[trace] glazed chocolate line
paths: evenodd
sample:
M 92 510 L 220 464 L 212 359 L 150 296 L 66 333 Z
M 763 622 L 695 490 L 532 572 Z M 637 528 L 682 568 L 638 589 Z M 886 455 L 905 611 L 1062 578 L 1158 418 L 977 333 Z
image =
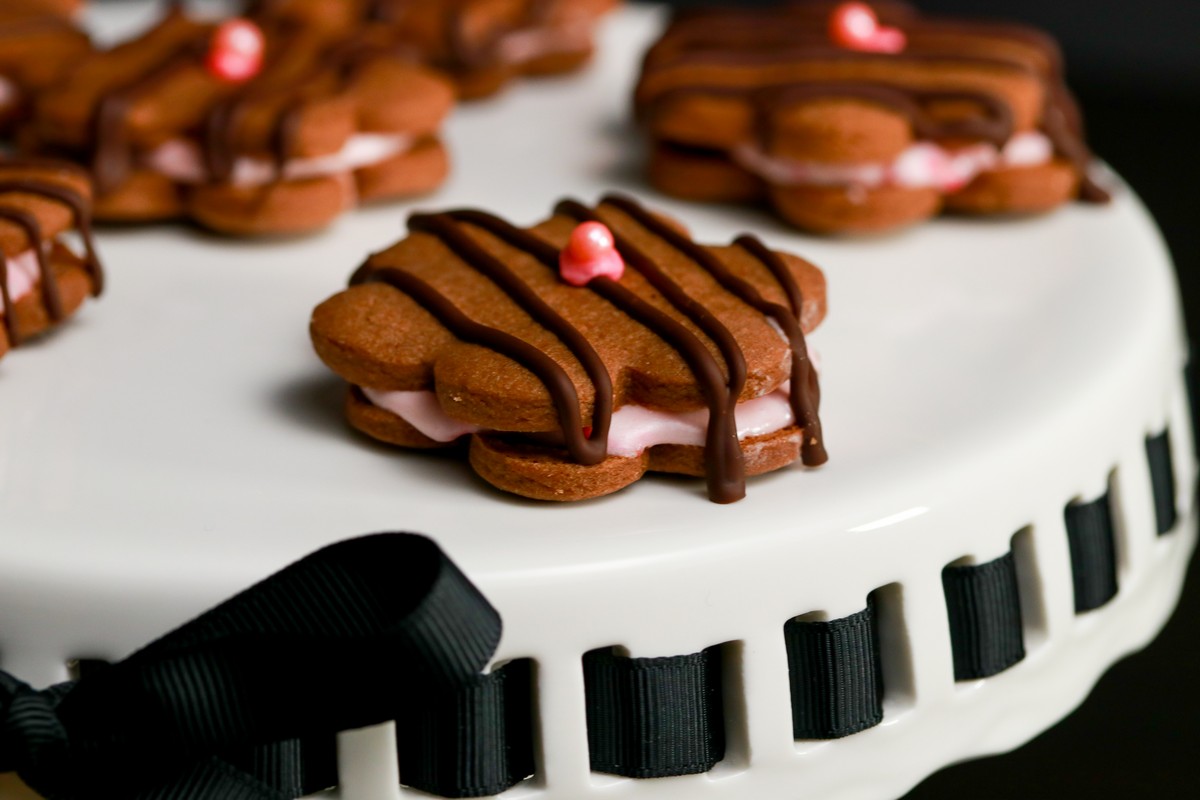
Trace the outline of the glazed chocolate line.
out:
M 374 58 L 396 58 L 419 63 L 420 57 L 410 44 L 403 42 L 393 42 L 390 46 L 382 47 L 369 42 L 359 35 L 338 43 L 321 57 L 309 79 L 315 81 L 325 72 L 334 71 L 340 87 L 333 93 L 338 94 L 348 92 L 356 70 Z M 279 114 L 276 120 L 272 141 L 278 169 L 282 172 L 291 152 L 292 144 L 298 137 L 305 104 L 313 99 L 313 95 L 307 92 L 301 87 L 300 91 Z
M 931 52 L 916 52 L 910 49 L 900 53 L 864 52 L 829 46 L 825 47 L 789 47 L 772 50 L 763 48 L 747 49 L 723 49 L 684 51 L 657 60 L 663 63 L 649 61 L 646 74 L 697 65 L 739 67 L 759 67 L 796 66 L 811 62 L 875 61 L 896 64 L 910 63 L 917 64 L 934 62 L 939 63 L 1000 67 L 1028 74 L 1044 80 L 1046 77 L 1021 60 L 1003 58 L 996 55 L 978 56 L 959 53 Z
M 403 45 L 396 45 L 396 52 L 370 45 L 363 36 L 355 36 L 337 42 L 325 52 L 317 56 L 311 69 L 302 72 L 290 81 L 276 81 L 265 67 L 238 92 L 217 106 L 209 113 L 203 138 L 205 161 L 211 177 L 219 182 L 227 181 L 232 174 L 237 155 L 233 139 L 240 121 L 248 111 L 251 103 L 282 93 L 294 95 L 276 115 L 269 140 L 277 169 L 282 173 L 299 130 L 302 111 L 314 94 L 308 89 L 329 71 L 335 72 L 343 90 L 353 71 L 365 61 L 383 55 L 399 55 Z M 274 46 L 282 48 L 286 41 L 285 25 L 280 24 L 272 36 L 267 37 L 269 51 L 273 40 L 279 42 Z
M 794 41 L 813 39 L 828 42 L 828 23 L 836 3 L 807 7 L 793 6 L 780 10 L 737 11 L 724 9 L 706 15 L 682 12 L 676 16 L 663 38 L 663 42 L 682 39 L 685 46 L 726 45 L 731 37 L 736 37 L 744 33 L 760 36 L 764 33 L 777 39 Z M 1015 23 L 947 17 L 922 17 L 908 4 L 871 3 L 879 18 L 881 24 L 898 27 L 912 40 L 926 34 L 989 38 L 998 42 L 1005 40 L 1015 41 L 1038 51 L 1055 71 L 1060 71 L 1062 59 L 1061 49 L 1052 37 L 1039 29 Z
M 550 393 L 558 414 L 565 440 L 569 443 L 582 437 L 582 425 L 577 394 L 573 383 L 557 362 L 537 347 L 501 330 L 478 323 L 470 319 L 452 302 L 427 283 L 411 273 L 395 267 L 375 268 L 369 261 L 352 276 L 351 285 L 373 282 L 387 283 L 410 297 L 430 313 L 460 341 L 482 346 L 508 357 L 531 371 L 545 386 Z M 598 448 L 586 447 L 581 455 L 592 458 Z M 607 446 L 606 438 L 598 441 Z
M 185 66 L 198 64 L 209 46 L 212 30 L 202 29 L 193 36 L 184 38 L 155 66 L 146 70 L 131 82 L 104 95 L 99 101 L 94 122 L 95 143 L 92 169 L 98 193 L 103 195 L 115 191 L 127 180 L 133 168 L 134 150 L 128 139 L 127 120 L 131 107 L 138 95 L 164 76 Z M 230 140 L 247 102 L 257 97 L 257 89 L 252 83 L 227 100 L 217 103 L 206 119 L 202 141 L 206 167 L 217 180 L 227 180 L 233 169 L 235 154 Z M 284 112 L 277 123 L 273 149 L 280 164 L 286 159 L 289 139 L 288 113 Z M 184 14 L 184 4 L 176 2 L 170 6 L 170 15 L 177 16 Z M 265 74 L 264 70 L 256 81 Z
M 820 392 L 818 376 L 808 355 L 806 338 L 799 320 L 802 312 L 801 302 L 791 299 L 792 313 L 776 304 L 764 303 L 760 295 L 757 302 L 746 301 L 777 321 L 788 338 L 792 353 L 792 360 L 790 400 L 796 423 L 803 428 L 802 459 L 805 466 L 819 466 L 828 460 L 819 413 Z M 800 292 L 791 271 L 779 255 L 768 248 L 756 237 L 743 235 L 734 242 L 766 266 L 776 279 L 786 287 L 794 287 L 797 296 Z M 791 289 L 788 297 L 793 297 Z
M 0 194 L 7 192 L 25 193 L 40 196 L 60 202 L 71 210 L 74 221 L 85 249 L 85 267 L 91 279 L 93 297 L 102 294 L 104 283 L 104 273 L 97 254 L 92 233 L 89 204 L 82 195 L 66 186 L 34 179 L 5 179 L 0 176 Z M 44 284 L 53 284 L 45 263 L 39 259 L 39 268 Z M 57 299 L 52 303 L 48 296 L 45 302 L 52 318 L 57 319 Z M 40 254 L 41 250 L 37 245 L 41 238 L 39 229 L 39 240 L 29 240 Z M 16 166 L 23 166 L 29 162 L 16 162 Z
M 824 448 L 817 406 L 811 391 L 813 373 L 804 335 L 799 323 L 803 300 L 798 283 L 788 266 L 775 254 L 754 237 L 744 235 L 735 242 L 762 263 L 784 290 L 791 308 L 766 300 L 755 286 L 729 271 L 717 256 L 706 248 L 692 241 L 635 202 L 625 197 L 609 195 L 601 201 L 618 209 L 692 260 L 708 273 L 727 291 L 765 316 L 775 320 L 789 342 L 792 363 L 790 400 L 796 424 L 804 428 L 803 461 L 807 466 L 817 466 L 829 460 Z
M 587 287 L 667 343 L 680 354 L 696 378 L 709 409 L 711 423 L 706 438 L 706 466 L 709 497 L 717 502 L 728 503 L 741 499 L 745 495 L 744 464 L 731 412 L 741 385 L 731 400 L 728 381 L 717 360 L 705 345 L 685 326 L 616 281 L 604 277 L 591 280 Z M 489 215 L 475 215 L 470 221 L 506 242 L 535 256 L 551 270 L 558 270 L 559 249 L 504 221 Z M 615 237 L 628 265 L 650 279 L 646 272 L 661 274 L 651 260 L 619 238 Z M 598 219 L 585 206 L 565 200 L 555 211 L 581 221 Z
M 40 278 L 39 282 L 44 304 L 51 319 L 56 321 L 62 318 L 63 314 L 57 282 L 52 279 L 47 254 L 42 246 L 42 236 L 40 223 L 34 215 L 16 208 L 0 205 L 0 219 L 8 220 L 22 228 L 25 232 L 36 254 Z M 3 292 L 5 319 L 5 325 L 10 343 L 15 346 L 21 341 L 14 308 L 8 288 L 8 276 L 7 259 L 0 253 L 0 286 Z
M 92 171 L 97 193 L 103 195 L 113 192 L 126 182 L 134 166 L 134 151 L 128 135 L 127 120 L 130 110 L 138 95 L 162 77 L 196 60 L 203 45 L 201 41 L 189 37 L 174 47 L 156 67 L 146 70 L 132 81 L 101 96 L 96 109 L 93 127 L 95 138 Z M 172 15 L 180 13 L 179 6 L 171 6 Z
M 504 222 L 480 211 L 460 211 L 433 215 L 418 214 L 409 218 L 409 230 L 428 233 L 437 237 L 467 264 L 500 288 L 540 325 L 555 334 L 570 350 L 583 367 L 594 387 L 592 433 L 586 437 L 578 421 L 579 398 L 573 383 L 559 367 L 554 380 L 545 382 L 553 397 L 567 449 L 578 463 L 585 465 L 599 464 L 607 457 L 607 444 L 613 409 L 613 387 L 611 377 L 603 361 L 585 336 L 546 302 L 499 259 L 489 253 L 463 231 L 459 223 L 475 224 L 486 230 Z M 517 231 L 517 248 L 532 254 L 544 244 L 530 234 Z M 564 414 L 564 409 L 574 409 L 574 414 Z
M 727 380 L 716 359 L 704 344 L 680 324 L 610 279 L 599 278 L 589 282 L 589 287 L 674 347 L 685 360 L 696 377 L 708 404 L 709 420 L 706 434 L 705 455 L 709 498 L 715 502 L 727 504 L 742 499 L 745 494 L 745 465 L 735 419 L 735 406 L 745 384 L 747 368 L 740 346 L 720 321 L 661 271 L 651 258 L 614 230 L 613 235 L 617 248 L 629 266 L 634 268 L 672 305 L 695 323 L 719 348 L 729 373 Z M 569 216 L 580 222 L 591 221 L 604 223 L 597 214 L 578 202 L 567 200 L 556 205 L 555 213 Z
M 250 104 L 271 94 L 286 92 L 295 93 L 301 90 L 304 83 L 318 78 L 324 68 L 319 62 L 299 77 L 299 85 L 281 86 L 272 82 L 269 70 L 265 68 L 232 96 L 216 105 L 208 114 L 202 139 L 205 163 L 211 178 L 218 182 L 227 182 L 232 175 L 237 157 L 237 149 L 233 140 L 240 122 L 249 110 Z M 302 96 L 290 100 L 276 117 L 270 138 L 271 150 L 275 157 L 276 167 L 281 173 L 290 153 L 291 146 L 298 124 L 298 111 L 304 100 Z

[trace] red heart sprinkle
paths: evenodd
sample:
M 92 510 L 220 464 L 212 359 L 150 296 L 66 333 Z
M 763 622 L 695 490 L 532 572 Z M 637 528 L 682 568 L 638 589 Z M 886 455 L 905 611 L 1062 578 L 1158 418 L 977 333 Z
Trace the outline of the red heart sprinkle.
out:
M 833 42 L 839 46 L 849 49 L 867 52 L 894 53 L 903 52 L 907 43 L 906 36 L 899 28 L 881 26 L 874 10 L 864 2 L 848 2 L 837 6 L 830 18 L 829 35 Z
M 261 71 L 265 48 L 265 38 L 260 28 L 253 22 L 241 18 L 228 20 L 219 25 L 213 35 L 206 61 L 207 70 L 218 79 L 233 82 L 241 82 L 251 79 Z

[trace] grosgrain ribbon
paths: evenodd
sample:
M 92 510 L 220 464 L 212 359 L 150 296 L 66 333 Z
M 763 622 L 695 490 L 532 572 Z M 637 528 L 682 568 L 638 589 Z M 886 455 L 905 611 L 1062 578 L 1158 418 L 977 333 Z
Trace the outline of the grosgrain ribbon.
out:
M 37 691 L 0 670 L 0 772 L 13 771 L 48 800 L 120 796 L 145 800 L 279 800 L 296 796 L 242 767 L 259 751 L 391 720 L 403 714 L 408 696 L 426 686 L 455 687 L 475 679 L 490 660 L 501 634 L 500 615 L 430 539 L 410 534 L 377 534 L 332 545 L 307 557 L 222 604 L 115 665 L 80 680 Z

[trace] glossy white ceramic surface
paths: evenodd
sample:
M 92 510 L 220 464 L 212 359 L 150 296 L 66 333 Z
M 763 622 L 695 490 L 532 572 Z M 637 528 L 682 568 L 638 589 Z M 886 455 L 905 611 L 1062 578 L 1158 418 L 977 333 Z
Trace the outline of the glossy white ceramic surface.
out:
M 941 220 L 898 236 L 866 240 L 818 240 L 798 235 L 755 208 L 687 205 L 651 193 L 639 178 L 640 145 L 628 122 L 628 97 L 639 54 L 655 33 L 658 14 L 638 8 L 611 19 L 596 67 L 578 77 L 521 83 L 497 99 L 461 108 L 446 129 L 456 173 L 435 196 L 348 214 L 326 233 L 298 240 L 243 243 L 175 226 L 101 234 L 111 289 L 55 335 L 9 355 L 0 371 L 0 665 L 36 684 L 59 680 L 69 657 L 116 658 L 309 551 L 348 535 L 408 529 L 433 535 L 500 609 L 507 627 L 498 657 L 538 660 L 540 774 L 505 796 L 810 799 L 864 800 L 896 797 L 940 765 L 1018 745 L 1077 705 L 1107 665 L 1150 639 L 1173 606 L 1194 535 L 1192 454 L 1182 375 L 1185 360 L 1176 290 L 1165 249 L 1142 205 L 1123 187 L 1111 207 L 1072 206 L 1045 218 L 1011 221 Z M 531 224 L 567 194 L 592 202 L 613 188 L 680 216 L 702 241 L 725 241 L 747 229 L 824 267 L 830 284 L 830 318 L 810 340 L 822 357 L 823 415 L 832 461 L 820 470 L 793 468 L 750 480 L 745 501 L 724 507 L 706 501 L 701 481 L 651 477 L 609 498 L 563 507 L 499 495 L 456 459 L 391 450 L 351 434 L 340 419 L 342 389 L 311 353 L 305 328 L 311 307 L 338 289 L 367 253 L 396 241 L 410 209 L 476 205 Z M 735 641 L 728 685 L 730 755 L 708 775 L 646 781 L 616 779 L 589 773 L 579 657 L 591 648 L 619 643 L 639 657 L 686 653 Z M 818 610 L 838 617 L 859 610 L 872 589 L 898 584 L 890 623 L 887 713 L 883 726 L 835 743 L 795 743 L 791 738 L 782 626 L 789 617 Z M 939 571 L 952 560 L 1000 556 L 1020 530 L 1029 530 L 1022 571 L 1029 657 L 993 680 L 954 684 Z M 1073 613 L 1063 505 L 1100 494 L 1110 482 L 1119 502 L 1121 593 L 1108 607 L 1079 618 Z M 342 797 L 348 800 L 398 797 L 384 729 L 345 737 Z M 1182 522 L 1169 536 L 1155 537 L 1143 439 L 1171 425 Z M 95 12 L 95 23 L 110 30 L 127 26 L 134 11 L 118 4 Z

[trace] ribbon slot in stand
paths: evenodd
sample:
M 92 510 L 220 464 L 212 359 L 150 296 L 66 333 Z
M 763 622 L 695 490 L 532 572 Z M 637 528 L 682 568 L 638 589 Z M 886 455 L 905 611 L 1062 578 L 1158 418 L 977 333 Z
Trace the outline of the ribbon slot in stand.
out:
M 303 792 L 303 765 L 297 761 L 309 743 L 329 743 L 338 732 L 386 722 L 402 716 L 414 695 L 431 688 L 455 688 L 472 682 L 490 661 L 501 635 L 500 615 L 431 540 L 413 534 L 378 534 L 336 544 L 314 553 L 206 613 L 121 662 L 77 681 L 38 691 L 0 670 L 0 773 L 14 772 L 48 800 L 77 800 L 106 796 L 153 800 L 290 800 Z

